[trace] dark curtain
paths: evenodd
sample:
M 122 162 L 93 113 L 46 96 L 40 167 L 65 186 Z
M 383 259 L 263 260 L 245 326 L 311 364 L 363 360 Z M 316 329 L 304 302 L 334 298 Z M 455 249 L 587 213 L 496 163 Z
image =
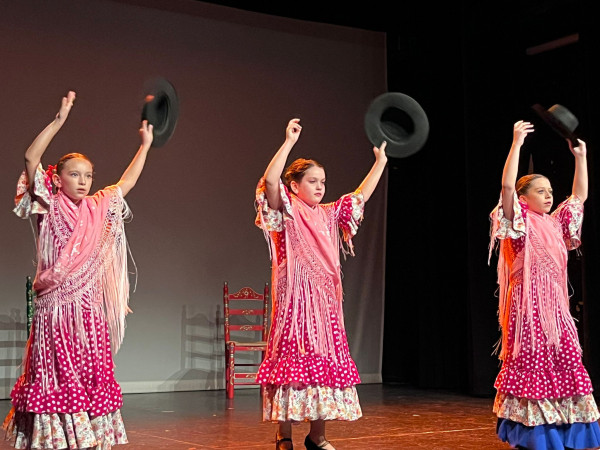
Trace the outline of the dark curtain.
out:
M 546 126 L 530 108 L 536 102 L 547 108 L 558 102 L 573 112 L 579 118 L 578 134 L 587 142 L 590 191 L 585 207 L 581 251 L 570 252 L 569 269 L 572 313 L 577 321 L 584 350 L 584 360 L 595 387 L 600 386 L 600 331 L 592 325 L 600 319 L 598 218 L 599 194 L 595 179 L 599 164 L 595 152 L 599 147 L 596 130 L 598 87 L 591 68 L 598 49 L 598 32 L 592 23 L 588 1 L 567 2 L 534 2 L 514 8 L 507 5 L 445 5 L 435 11 L 444 21 L 429 22 L 431 11 L 415 5 L 407 14 L 414 18 L 388 31 L 388 89 L 413 96 L 427 112 L 431 129 L 427 143 L 417 155 L 389 161 L 386 298 L 383 367 L 383 382 L 409 384 L 424 388 L 454 389 L 479 396 L 494 396 L 493 382 L 500 366 L 493 349 L 500 336 L 497 319 L 496 274 L 497 257 L 494 251 L 488 266 L 489 214 L 499 199 L 502 169 L 511 144 L 513 123 L 520 119 L 533 121 L 537 131 L 528 137 L 521 156 L 520 176 L 531 170 L 548 176 L 555 191 L 555 205 L 570 195 L 574 168 L 573 157 L 565 141 Z M 527 49 L 568 36 L 576 36 L 577 42 L 533 54 Z

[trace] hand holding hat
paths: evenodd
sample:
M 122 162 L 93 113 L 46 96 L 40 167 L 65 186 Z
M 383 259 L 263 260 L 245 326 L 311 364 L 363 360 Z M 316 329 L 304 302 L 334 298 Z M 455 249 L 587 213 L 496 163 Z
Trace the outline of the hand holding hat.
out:
M 147 122 L 153 126 L 153 134 L 152 147 L 161 147 L 171 138 L 176 126 L 179 114 L 179 102 L 177 94 L 172 84 L 164 78 L 158 78 L 147 83 L 145 91 L 146 93 L 145 103 L 142 111 L 142 121 L 147 120 Z

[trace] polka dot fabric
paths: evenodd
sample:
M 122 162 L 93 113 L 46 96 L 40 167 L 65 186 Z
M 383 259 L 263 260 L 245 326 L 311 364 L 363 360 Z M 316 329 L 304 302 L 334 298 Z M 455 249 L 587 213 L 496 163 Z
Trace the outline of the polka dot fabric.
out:
M 43 339 L 32 339 L 27 363 L 28 369 L 19 379 L 11 393 L 16 418 L 30 413 L 34 415 L 31 439 L 35 448 L 95 448 L 107 450 L 113 445 L 127 443 L 127 437 L 120 413 L 122 402 L 121 388 L 114 378 L 114 365 L 111 351 L 109 333 L 104 314 L 98 307 L 82 311 L 74 303 L 59 307 L 64 310 L 59 315 L 76 317 L 81 314 L 85 340 L 77 333 L 70 335 L 67 330 L 75 328 L 53 326 L 53 315 L 41 309 L 36 311 L 30 336 L 43 336 Z M 16 435 L 15 448 L 27 448 L 28 439 L 22 431 Z
M 278 345 L 278 357 L 274 359 L 266 359 L 260 367 L 258 378 L 259 383 L 266 385 L 270 384 L 279 386 L 292 384 L 301 385 L 319 385 L 342 388 L 360 383 L 360 378 L 356 366 L 349 353 L 346 334 L 340 323 L 340 318 L 331 313 L 329 318 L 333 324 L 335 349 L 337 362 L 325 356 L 317 356 L 308 339 L 304 338 L 304 353 L 300 348 L 295 337 L 281 340 Z M 284 335 L 288 337 L 291 326 L 293 305 L 286 311 L 275 311 L 274 320 L 285 321 Z M 270 337 L 269 346 L 273 347 L 272 334 Z
M 87 342 L 73 336 L 65 335 L 65 330 L 52 324 L 53 314 L 45 314 L 43 309 L 36 314 L 31 335 L 43 335 L 44 339 L 35 339 L 32 343 L 28 371 L 22 375 L 19 381 L 12 390 L 11 397 L 16 410 L 38 413 L 69 413 L 86 411 L 93 417 L 104 415 L 122 407 L 122 396 L 120 387 L 114 378 L 114 368 L 107 325 L 102 312 L 90 310 L 82 312 L 83 323 Z M 49 389 L 44 386 L 45 380 L 56 380 L 56 385 Z M 73 304 L 60 307 L 66 309 L 79 308 Z M 69 314 L 62 314 L 75 316 L 74 310 Z
M 583 365 L 578 345 L 565 333 L 559 348 L 551 348 L 543 344 L 534 346 L 530 341 L 526 340 L 516 358 L 509 351 L 495 382 L 496 389 L 502 392 L 531 399 L 561 398 L 592 393 L 592 385 L 587 371 Z M 529 335 L 529 327 L 533 326 L 538 342 L 544 342 L 537 306 L 537 299 L 534 298 L 533 324 L 524 324 L 523 332 L 525 336 Z M 509 331 L 509 349 L 515 344 L 514 325 L 517 315 L 517 302 L 513 301 L 511 307 Z M 521 285 L 514 288 L 513 295 L 519 297 L 521 293 Z M 573 320 L 569 317 L 562 320 Z

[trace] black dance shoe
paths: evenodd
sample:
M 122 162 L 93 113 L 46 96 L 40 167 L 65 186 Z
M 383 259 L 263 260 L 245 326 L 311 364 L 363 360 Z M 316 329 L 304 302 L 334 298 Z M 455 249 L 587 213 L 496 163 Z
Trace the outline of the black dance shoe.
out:
M 293 450 L 293 443 L 292 439 L 288 438 L 284 438 L 278 439 L 278 435 L 276 433 L 276 450 Z M 286 445 L 287 441 L 291 443 L 291 445 Z
M 330 443 L 326 440 L 321 443 L 318 445 L 313 442 L 310 438 L 308 434 L 305 439 L 304 444 L 307 450 L 321 450 Z

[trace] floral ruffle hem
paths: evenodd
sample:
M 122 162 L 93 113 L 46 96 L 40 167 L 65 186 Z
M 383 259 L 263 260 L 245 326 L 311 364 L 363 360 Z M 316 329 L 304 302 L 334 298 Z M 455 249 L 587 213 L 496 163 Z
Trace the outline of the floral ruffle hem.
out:
M 56 413 L 40 414 L 18 411 L 8 415 L 3 426 L 7 433 L 6 438 L 10 440 L 14 439 L 14 448 L 19 449 L 67 449 L 71 450 L 82 449 L 109 450 L 115 445 L 128 443 L 127 437 L 120 410 L 91 419 L 86 411 L 69 414 Z
M 516 397 L 512 395 L 499 392 L 496 396 L 493 409 L 498 417 L 517 422 L 529 427 L 547 424 L 554 424 L 558 425 L 567 424 L 596 422 L 600 417 L 596 403 L 592 394 L 574 396 L 556 399 L 529 399 Z
M 357 392 L 355 387 L 336 388 L 312 385 L 308 386 L 280 386 L 268 385 L 264 388 L 263 403 L 263 421 L 286 421 L 299 422 L 319 420 L 336 420 L 353 421 L 362 417 L 362 413 Z

